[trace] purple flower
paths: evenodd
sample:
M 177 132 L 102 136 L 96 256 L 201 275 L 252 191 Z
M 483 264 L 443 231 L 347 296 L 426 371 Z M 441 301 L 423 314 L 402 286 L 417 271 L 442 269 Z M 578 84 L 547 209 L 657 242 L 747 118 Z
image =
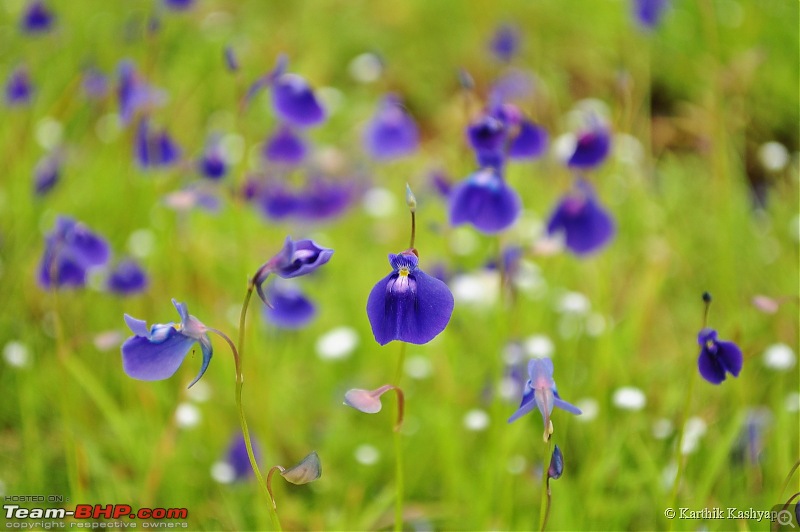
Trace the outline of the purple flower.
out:
M 53 282 L 56 287 L 68 286 L 75 287 L 85 286 L 88 270 L 105 264 L 110 256 L 108 244 L 99 236 L 91 231 L 83 224 L 66 217 L 59 217 L 56 221 L 55 230 L 46 237 L 45 251 L 38 270 L 38 283 L 42 288 L 49 289 Z
M 201 175 L 212 180 L 218 180 L 225 176 L 227 172 L 227 164 L 218 138 L 213 137 L 208 143 L 198 163 L 198 168 Z
M 118 76 L 117 97 L 120 109 L 120 116 L 123 123 L 127 124 L 139 110 L 151 105 L 161 105 L 165 99 L 164 93 L 150 86 L 141 79 L 132 62 L 128 61 L 121 61 L 118 67 Z
M 474 173 L 465 180 L 453 187 L 449 197 L 449 213 L 451 225 L 458 225 L 467 222 L 476 227 L 480 231 L 487 234 L 497 233 L 509 227 L 517 218 L 521 209 L 521 200 L 515 191 L 507 185 L 498 172 L 492 168 L 487 168 Z
M 164 5 L 168 8 L 172 10 L 178 11 L 182 11 L 190 9 L 194 3 L 194 0 L 163 0 Z
M 652 30 L 657 26 L 664 12 L 668 5 L 668 0 L 633 0 L 632 5 L 633 9 L 634 19 L 638 22 L 640 26 L 646 30 Z
M 509 147 L 508 152 L 509 158 L 516 159 L 531 159 L 536 158 L 544 154 L 546 150 L 548 142 L 548 135 L 546 130 L 542 127 L 528 120 L 522 120 L 519 125 L 518 130 Z
M 470 145 L 475 152 L 479 154 L 484 153 L 502 153 L 504 149 L 507 136 L 507 131 L 506 124 L 498 118 L 492 115 L 487 114 L 469 125 L 467 129 L 467 135 Z
M 237 72 L 239 69 L 239 63 L 234 51 L 231 46 L 227 46 L 224 50 L 224 58 L 226 66 L 230 72 Z
M 547 358 L 529 360 L 528 366 L 529 379 L 525 386 L 521 403 L 517 411 L 507 420 L 510 423 L 533 410 L 534 407 L 538 408 L 544 420 L 544 442 L 548 441 L 550 436 L 553 432 L 551 417 L 554 406 L 580 416 L 581 410 L 569 403 L 560 399 L 553 378 L 553 364 L 551 359 Z
M 585 169 L 594 168 L 603 162 L 609 154 L 611 145 L 611 137 L 609 129 L 594 118 L 589 128 L 578 132 L 575 148 L 568 160 L 567 165 L 572 168 Z
M 295 166 L 300 164 L 304 161 L 307 151 L 306 145 L 302 138 L 293 131 L 289 126 L 282 125 L 275 133 L 264 146 L 263 153 L 266 160 L 270 162 L 284 164 L 288 166 Z
M 743 355 L 739 347 L 733 342 L 718 340 L 716 331 L 709 328 L 703 328 L 698 335 L 698 344 L 702 347 L 698 360 L 698 368 L 701 375 L 704 379 L 713 384 L 719 384 L 725 380 L 727 372 L 737 378 L 743 366 Z
M 367 127 L 363 140 L 365 148 L 371 157 L 378 160 L 385 160 L 397 158 L 411 154 L 417 149 L 419 141 L 419 132 L 415 122 L 402 106 L 398 97 L 394 95 L 387 95 Z
M 5 95 L 6 103 L 10 106 L 20 106 L 29 103 L 33 90 L 27 69 L 23 67 L 19 67 L 11 73 L 6 83 L 5 90 Z
M 105 97 L 108 91 L 109 86 L 107 77 L 100 71 L 94 68 L 87 68 L 84 72 L 82 86 L 86 96 L 92 99 L 100 99 Z
M 147 277 L 143 269 L 134 260 L 122 260 L 110 273 L 106 285 L 108 290 L 114 293 L 125 296 L 134 294 L 142 291 L 146 289 L 148 282 Z
M 520 36 L 517 28 L 509 24 L 503 24 L 497 28 L 490 43 L 490 48 L 495 57 L 502 61 L 507 62 L 518 52 Z
M 263 284 L 271 273 L 283 278 L 292 278 L 307 275 L 328 262 L 334 253 L 332 249 L 320 247 L 313 240 L 305 240 L 293 241 L 291 237 L 287 237 L 284 245 L 280 252 L 273 257 L 262 266 L 253 278 L 253 283 L 256 287 L 259 295 L 264 303 L 268 302 L 263 289 Z
M 134 335 L 126 340 L 121 348 L 124 372 L 129 376 L 136 379 L 150 381 L 167 379 L 175 373 L 195 343 L 200 342 L 203 359 L 200 371 L 188 387 L 195 384 L 204 374 L 210 362 L 213 352 L 211 343 L 207 334 L 208 328 L 195 317 L 189 314 L 186 305 L 173 299 L 172 302 L 181 317 L 181 323 L 155 324 L 148 329 L 145 321 L 137 319 L 125 314 L 124 320 Z
M 299 208 L 300 201 L 298 197 L 282 183 L 272 181 L 262 185 L 256 192 L 262 212 L 269 218 L 275 220 L 281 220 L 295 215 Z
M 498 103 L 510 100 L 525 100 L 532 96 L 535 86 L 535 79 L 533 75 L 526 71 L 516 69 L 512 69 L 496 80 L 491 89 L 489 100 L 491 102 Z
M 566 247 L 577 255 L 587 255 L 599 250 L 609 242 L 615 233 L 614 221 L 596 200 L 594 192 L 587 182 L 580 180 L 575 192 L 564 197 L 551 215 L 547 225 L 547 234 L 564 233 Z
M 452 190 L 453 185 L 448 175 L 442 171 L 433 171 L 429 176 L 431 183 L 438 194 L 443 198 L 447 198 Z
M 284 74 L 277 77 L 272 86 L 273 107 L 277 115 L 283 120 L 294 126 L 303 128 L 318 125 L 325 119 L 325 112 L 305 79 L 295 74 Z
M 20 24 L 23 31 L 27 33 L 43 33 L 49 31 L 52 27 L 54 21 L 54 17 L 51 11 L 49 11 L 43 2 L 39 0 L 35 0 L 29 3 L 23 14 Z
M 58 152 L 54 152 L 46 155 L 39 161 L 34 169 L 34 191 L 37 196 L 43 196 L 52 190 L 59 181 L 61 173 L 61 165 L 62 155 Z
M 234 482 L 244 480 L 253 476 L 253 470 L 250 462 L 244 437 L 239 432 L 231 442 L 226 452 L 223 463 L 230 467 L 232 476 L 229 480 Z M 256 442 L 252 440 L 253 452 L 257 462 L 260 460 L 260 449 Z
M 319 221 L 333 218 L 341 214 L 350 206 L 355 195 L 355 186 L 350 183 L 341 183 L 320 177 L 312 177 L 307 183 L 305 188 L 298 193 L 295 215 L 300 219 L 306 221 Z
M 271 323 L 280 328 L 293 330 L 305 328 L 316 317 L 316 306 L 298 289 L 281 284 L 273 284 L 266 291 L 267 300 L 271 303 L 272 307 L 265 307 L 264 313 L 267 320 Z
M 198 207 L 203 209 L 208 212 L 215 213 L 219 211 L 220 207 L 220 201 L 219 197 L 202 186 L 191 185 L 171 193 L 165 196 L 164 201 L 165 205 L 172 209 L 185 212 Z
M 389 260 L 393 271 L 377 283 L 370 292 L 367 304 L 367 313 L 375 340 L 381 345 L 397 340 L 415 344 L 424 344 L 430 341 L 444 330 L 450 320 L 454 306 L 453 296 L 448 287 L 441 281 L 428 275 L 418 268 L 418 258 L 410 249 L 399 254 L 389 254 Z
M 176 162 L 180 156 L 180 152 L 179 148 L 164 129 L 157 131 L 151 131 L 148 119 L 143 119 L 139 124 L 136 137 L 136 149 L 135 151 L 136 159 L 140 166 L 144 168 L 169 166 Z
M 554 447 L 552 454 L 551 459 L 547 473 L 549 479 L 557 480 L 562 476 L 563 472 L 564 464 L 563 455 L 557 443 Z

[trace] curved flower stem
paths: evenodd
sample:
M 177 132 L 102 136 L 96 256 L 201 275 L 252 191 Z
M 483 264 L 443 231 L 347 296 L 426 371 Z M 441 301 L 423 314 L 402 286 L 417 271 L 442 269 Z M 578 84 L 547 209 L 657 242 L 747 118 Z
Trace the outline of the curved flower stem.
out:
M 686 421 L 689 415 L 695 380 L 696 380 L 695 372 L 693 371 L 691 376 L 681 419 L 678 431 L 678 436 L 676 446 L 676 452 L 677 470 L 672 491 L 670 507 L 676 507 L 679 488 L 684 467 L 684 462 L 682 454 L 682 442 L 684 437 Z M 672 524 L 674 520 L 670 520 L 670 530 L 672 530 Z
M 793 466 L 787 476 L 783 484 L 779 493 L 779 496 L 782 495 L 788 486 L 794 473 L 800 466 L 800 460 L 798 460 Z
M 411 232 L 409 249 L 413 249 L 414 248 L 416 233 L 416 219 L 415 212 L 411 210 Z
M 267 490 L 271 499 L 272 503 L 273 509 L 276 509 L 276 504 L 272 490 L 271 482 L 273 474 L 278 470 L 281 474 L 286 470 L 282 466 L 276 465 L 271 468 L 268 473 L 266 482 Z
M 547 444 L 547 449 L 544 460 L 542 464 L 542 493 L 540 507 L 540 515 L 539 530 L 544 531 L 549 516 L 550 506 L 550 500 L 548 466 L 550 458 L 552 455 L 552 439 L 548 437 Z
M 403 506 L 404 486 L 403 463 L 403 454 L 401 434 L 399 430 L 400 423 L 402 420 L 404 405 L 404 397 L 402 392 L 399 387 L 400 381 L 402 374 L 407 347 L 406 342 L 401 342 L 400 353 L 394 379 L 394 385 L 397 395 L 398 421 L 394 433 L 395 459 L 396 490 L 394 530 L 400 532 L 403 528 Z
M 243 408 L 242 399 L 243 378 L 242 367 L 242 359 L 241 355 L 243 351 L 245 326 L 247 309 L 254 289 L 254 284 L 252 280 L 248 283 L 248 288 L 240 315 L 238 341 L 238 349 L 227 335 L 216 329 L 208 328 L 209 332 L 215 333 L 227 342 L 232 352 L 235 364 L 236 378 L 235 400 L 243 436 L 249 460 L 259 485 L 270 502 L 269 507 L 270 517 L 274 528 L 280 531 L 282 529 L 275 505 L 270 491 L 258 466 L 254 453 L 251 438 Z

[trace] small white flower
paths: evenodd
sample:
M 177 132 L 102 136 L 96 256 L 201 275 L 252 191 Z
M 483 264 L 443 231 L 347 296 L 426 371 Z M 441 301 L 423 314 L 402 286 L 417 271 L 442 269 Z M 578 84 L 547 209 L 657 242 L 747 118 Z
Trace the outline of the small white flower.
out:
M 623 410 L 637 411 L 642 409 L 646 404 L 646 395 L 639 389 L 634 387 L 628 386 L 619 388 L 614 392 L 612 400 L 616 407 Z
M 483 431 L 489 426 L 490 422 L 489 415 L 484 410 L 478 409 L 472 409 L 466 413 L 463 419 L 463 423 L 466 428 L 471 431 Z
M 359 341 L 358 335 L 355 330 L 349 327 L 342 326 L 331 330 L 319 338 L 316 344 L 316 351 L 319 358 L 325 360 L 340 360 L 349 357 L 358 345 Z
M 783 371 L 788 370 L 794 367 L 796 362 L 796 357 L 794 352 L 789 345 L 782 343 L 779 343 L 768 346 L 765 350 L 763 356 L 763 362 L 766 367 L 778 371 Z

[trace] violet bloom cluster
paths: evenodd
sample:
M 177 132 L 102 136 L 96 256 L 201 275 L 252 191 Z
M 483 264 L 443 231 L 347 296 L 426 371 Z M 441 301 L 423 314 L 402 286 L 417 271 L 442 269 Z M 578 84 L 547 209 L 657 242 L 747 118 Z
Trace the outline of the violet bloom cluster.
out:
M 611 132 L 609 126 L 599 117 L 590 111 L 586 116 L 586 123 L 576 134 L 575 146 L 566 162 L 568 167 L 579 170 L 587 170 L 595 168 L 605 161 L 611 151 Z
M 203 358 L 201 368 L 198 374 L 188 387 L 194 385 L 204 374 L 211 360 L 213 352 L 211 343 L 207 334 L 208 328 L 195 317 L 189 314 L 185 303 L 179 303 L 174 298 L 172 302 L 178 312 L 181 319 L 180 323 L 154 324 L 148 329 L 145 321 L 137 319 L 125 314 L 124 320 L 134 335 L 126 340 L 121 347 L 123 369 L 127 375 L 133 378 L 146 381 L 163 380 L 173 376 L 195 343 L 200 343 Z
M 198 163 L 198 169 L 201 175 L 211 180 L 218 180 L 222 178 L 226 175 L 228 169 L 228 165 L 221 146 L 220 139 L 216 136 L 211 136 Z
M 110 256 L 109 246 L 103 238 L 90 230 L 83 224 L 67 217 L 59 217 L 56 221 L 55 228 L 46 238 L 46 244 L 44 254 L 38 268 L 38 282 L 41 287 L 47 289 L 53 287 L 82 287 L 86 284 L 88 272 L 92 269 L 106 264 Z
M 517 53 L 519 49 L 520 39 L 520 33 L 518 28 L 510 24 L 505 23 L 499 26 L 493 35 L 489 45 L 490 50 L 495 57 L 501 61 L 506 62 L 510 61 Z
M 438 279 L 428 275 L 419 268 L 417 255 L 410 249 L 399 254 L 389 254 L 389 261 L 393 271 L 378 282 L 370 292 L 367 304 L 367 313 L 375 340 L 381 345 L 397 340 L 415 344 L 424 344 L 432 340 L 445 329 L 451 317 L 454 306 L 454 298 L 447 285 Z
M 356 186 L 352 183 L 343 183 L 321 177 L 312 177 L 307 182 L 304 187 L 298 190 L 291 189 L 281 182 L 273 181 L 261 185 L 255 184 L 254 196 L 258 199 L 263 214 L 269 218 L 277 221 L 289 219 L 294 219 L 306 222 L 327 220 L 340 215 L 352 204 L 356 194 Z
M 109 291 L 116 294 L 126 296 L 135 294 L 145 290 L 148 283 L 147 275 L 141 267 L 135 260 L 127 259 L 119 262 L 114 269 L 110 272 L 106 282 L 106 286 Z
M 34 34 L 45 33 L 51 30 L 54 24 L 54 15 L 46 6 L 42 0 L 34 0 L 28 4 L 23 13 L 20 23 L 20 27 L 25 33 Z
M 282 124 L 276 130 L 272 136 L 268 139 L 263 148 L 262 152 L 264 159 L 271 163 L 280 164 L 291 167 L 299 165 L 305 160 L 308 150 L 306 143 L 301 135 L 296 132 L 292 127 L 286 124 Z
M 583 256 L 596 252 L 610 242 L 615 232 L 615 228 L 613 220 L 609 214 L 599 203 L 591 186 L 585 181 L 579 179 L 576 189 L 562 198 L 547 222 L 547 231 L 549 235 L 563 235 L 565 246 L 576 255 Z
M 366 151 L 375 160 L 389 160 L 412 154 L 417 150 L 419 142 L 419 133 L 417 125 L 414 120 L 403 107 L 400 98 L 390 93 L 382 101 L 376 113 L 369 123 L 364 133 L 363 142 Z
M 165 129 L 154 130 L 150 127 L 149 120 L 143 119 L 138 125 L 135 143 L 135 157 L 138 164 L 143 168 L 156 168 L 170 166 L 177 162 L 180 156 L 180 149 L 170 136 Z
M 717 337 L 717 331 L 709 328 L 703 328 L 698 335 L 698 344 L 702 347 L 698 360 L 698 368 L 701 375 L 704 379 L 713 384 L 719 384 L 725 380 L 727 372 L 737 378 L 743 366 L 743 354 L 739 347 L 733 342 L 720 340 Z
M 5 101 L 8 106 L 22 106 L 28 104 L 32 98 L 33 88 L 28 71 L 25 67 L 19 67 L 11 72 L 5 86 Z
M 530 412 L 535 407 L 539 409 L 544 421 L 544 431 L 543 438 L 547 442 L 553 431 L 551 416 L 553 409 L 557 407 L 579 416 L 582 412 L 577 407 L 563 400 L 559 397 L 553 377 L 553 364 L 551 359 L 547 358 L 529 360 L 528 366 L 529 379 L 525 386 L 522 399 L 518 410 L 508 419 L 509 423 Z
M 139 74 L 132 62 L 126 60 L 119 63 L 117 71 L 117 98 L 122 122 L 128 124 L 139 111 L 151 106 L 161 105 L 165 99 L 164 93 L 146 83 Z
M 657 27 L 668 5 L 668 0 L 633 0 L 632 4 L 634 19 L 644 30 L 652 30 Z

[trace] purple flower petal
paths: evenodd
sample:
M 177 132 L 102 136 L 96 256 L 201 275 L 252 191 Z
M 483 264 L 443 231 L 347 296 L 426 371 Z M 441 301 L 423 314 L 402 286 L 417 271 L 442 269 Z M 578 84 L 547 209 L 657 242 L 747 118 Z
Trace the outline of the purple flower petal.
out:
M 597 251 L 609 243 L 615 232 L 614 223 L 611 217 L 595 199 L 594 193 L 588 183 L 580 182 L 576 193 L 564 197 L 551 215 L 547 227 L 548 234 L 564 233 L 566 246 L 569 250 L 578 255 L 586 255 Z
M 145 320 L 141 320 L 134 318 L 128 314 L 124 314 L 124 319 L 130 330 L 137 336 L 148 337 L 150 333 Z
M 594 129 L 585 131 L 579 133 L 575 149 L 573 153 L 568 160 L 567 165 L 572 168 L 589 169 L 597 166 L 605 160 L 610 151 L 611 143 L 611 136 L 609 131 L 603 126 L 598 126 Z
M 504 146 L 507 134 L 507 129 L 504 122 L 492 115 L 484 115 L 478 120 L 469 125 L 467 129 L 467 135 L 470 145 L 477 153 L 486 152 L 501 152 Z
M 374 395 L 372 391 L 360 389 L 351 389 L 346 392 L 345 397 L 345 404 L 354 408 L 364 413 L 371 414 L 380 412 L 382 408 L 382 404 L 379 396 Z
M 450 319 L 454 305 L 452 293 L 443 282 L 426 274 L 417 267 L 418 260 L 415 255 L 408 253 L 398 255 L 390 254 L 389 258 L 394 271 L 382 279 L 373 288 L 367 301 L 367 313 L 375 339 L 381 346 L 395 340 L 416 344 L 424 344 L 430 341 L 444 330 Z
M 56 226 L 53 232 L 47 236 L 45 251 L 39 266 L 38 276 L 39 284 L 44 288 L 50 288 L 51 280 L 55 280 L 56 286 L 67 286 L 80 287 L 85 285 L 87 272 L 91 268 L 101 266 L 107 262 L 110 255 L 109 246 L 102 238 L 89 230 L 86 226 L 69 218 L 59 217 L 56 221 Z
M 549 465 L 547 474 L 549 479 L 558 480 L 562 475 L 564 466 L 563 455 L 558 445 L 555 445 L 552 453 L 551 460 Z
M 134 260 L 126 260 L 120 262 L 110 274 L 107 281 L 107 287 L 111 292 L 122 295 L 131 295 L 143 291 L 147 286 L 147 276 L 140 266 Z
M 53 14 L 49 11 L 43 2 L 38 0 L 29 3 L 24 13 L 20 23 L 22 30 L 28 33 L 43 33 L 52 29 L 54 18 Z
M 634 18 L 644 30 L 653 30 L 659 23 L 665 10 L 668 5 L 668 0 L 633 0 L 632 4 L 633 8 Z
M 307 151 L 306 144 L 300 136 L 294 133 L 290 127 L 282 125 L 268 141 L 263 150 L 263 155 L 269 162 L 285 164 L 291 166 L 299 165 L 304 161 Z
M 13 71 L 10 75 L 5 86 L 5 97 L 6 103 L 10 106 L 18 106 L 28 104 L 31 98 L 33 90 L 28 72 L 23 66 Z
M 234 473 L 234 481 L 244 480 L 250 477 L 254 474 L 250 461 L 245 441 L 242 435 L 239 433 L 233 439 L 226 453 L 225 461 L 232 469 Z M 258 463 L 260 457 L 260 449 L 256 441 L 251 441 L 254 455 Z
M 57 153 L 49 154 L 42 158 L 37 164 L 34 170 L 34 191 L 36 195 L 43 196 L 53 189 L 58 182 L 61 174 L 60 168 L 61 162 L 61 156 Z
M 419 134 L 417 126 L 414 120 L 405 110 L 396 96 L 388 95 L 382 102 L 376 114 L 372 119 L 365 132 L 363 141 L 366 150 L 372 158 L 379 160 L 385 160 L 397 158 L 408 155 L 416 151 L 419 140 Z
M 280 473 L 287 481 L 293 484 L 300 485 L 308 483 L 320 478 L 321 474 L 321 462 L 316 452 L 312 452 L 301 460 L 302 461 L 290 468 L 285 470 Z
M 325 118 L 325 112 L 311 89 L 303 78 L 295 74 L 282 74 L 274 83 L 272 88 L 273 108 L 279 117 L 290 124 L 299 127 L 310 127 L 320 124 Z
M 547 147 L 548 135 L 545 129 L 527 120 L 523 120 L 520 124 L 518 133 L 511 143 L 508 154 L 511 159 L 532 159 L 543 155 Z
M 169 166 L 177 162 L 180 155 L 180 150 L 165 130 L 155 131 L 151 131 L 148 120 L 141 121 L 137 130 L 135 155 L 136 159 L 140 166 L 144 168 L 153 167 L 162 167 Z
M 123 368 L 126 374 L 132 378 L 149 381 L 166 379 L 174 375 L 195 342 L 195 340 L 184 335 L 174 328 L 170 328 L 167 336 L 162 342 L 153 342 L 146 337 L 136 336 L 129 338 L 122 346 Z M 204 372 L 207 366 L 204 362 L 200 375 Z
M 507 422 L 510 423 L 518 419 L 533 410 L 537 406 L 534 397 L 534 390 L 526 385 L 524 390 L 522 399 L 518 409 L 509 418 Z
M 304 294 L 297 289 L 279 285 L 272 285 L 266 293 L 267 300 L 271 303 L 271 307 L 265 306 L 264 315 L 269 322 L 281 328 L 294 330 L 306 327 L 316 317 L 316 307 Z
M 498 27 L 490 43 L 490 49 L 495 56 L 502 61 L 507 62 L 518 52 L 520 38 L 519 31 L 516 27 L 509 24 L 504 24 Z
M 164 5 L 168 8 L 172 10 L 179 11 L 184 11 L 189 9 L 194 5 L 194 0 L 163 0 Z
M 743 364 L 743 356 L 739 347 L 733 342 L 718 340 L 716 331 L 705 327 L 698 335 L 698 342 L 702 347 L 698 360 L 698 368 L 702 377 L 713 384 L 719 384 L 726 379 L 726 372 L 737 377 L 741 371 Z
M 451 225 L 458 225 L 468 222 L 484 233 L 491 234 L 499 232 L 511 226 L 517 218 L 521 209 L 521 200 L 515 191 L 509 187 L 494 169 L 485 169 L 475 173 L 454 187 L 450 194 L 449 208 Z

